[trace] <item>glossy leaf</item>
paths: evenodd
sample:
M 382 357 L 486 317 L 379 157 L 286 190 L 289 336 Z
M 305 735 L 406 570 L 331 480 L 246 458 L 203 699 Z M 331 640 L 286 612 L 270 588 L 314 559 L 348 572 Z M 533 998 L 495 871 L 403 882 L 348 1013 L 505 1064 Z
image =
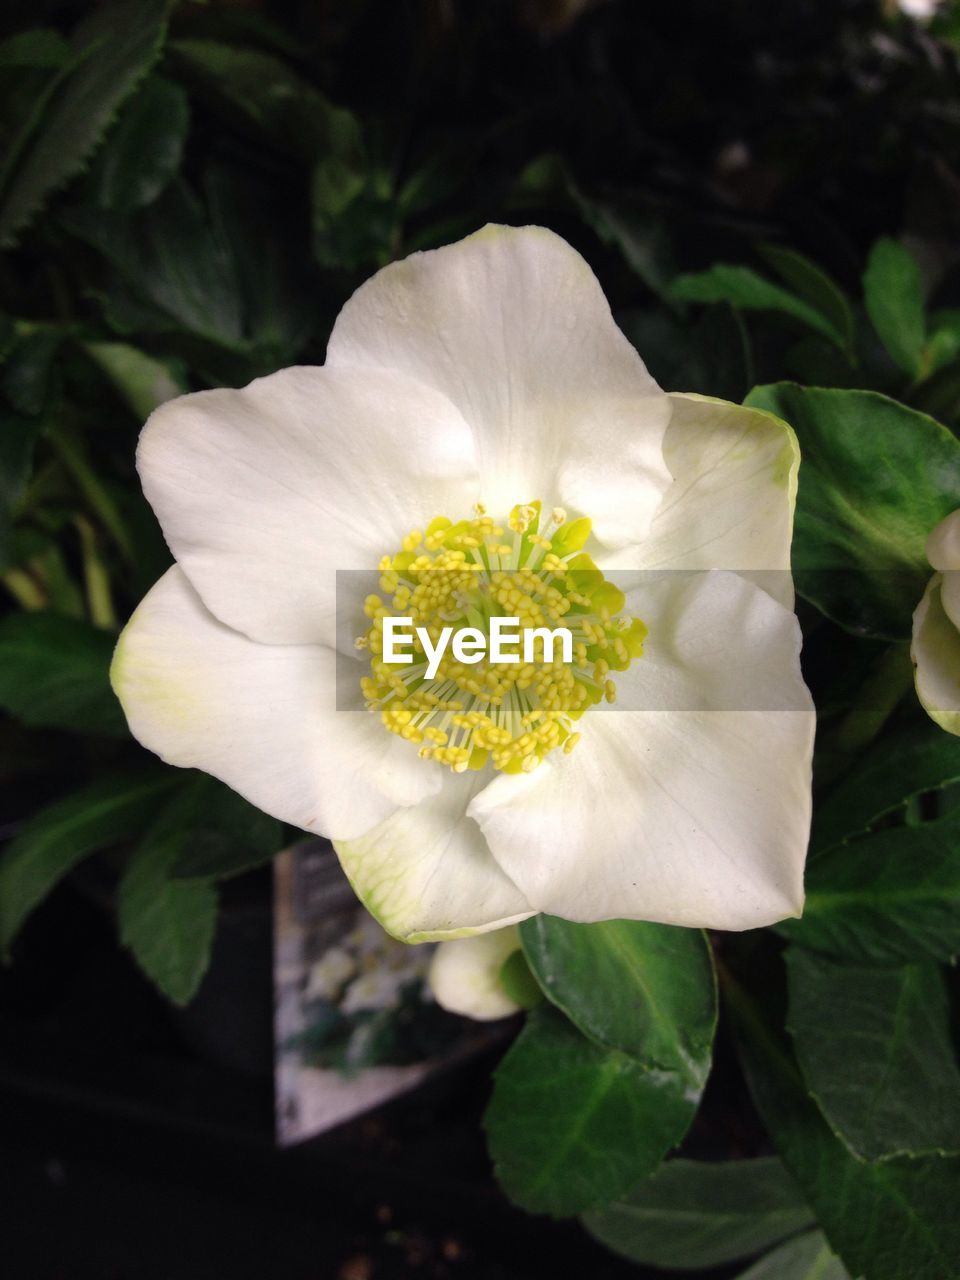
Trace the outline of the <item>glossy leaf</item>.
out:
M 87 733 L 126 737 L 126 723 L 118 702 L 109 685 L 108 672 L 116 637 L 85 622 L 49 612 L 12 613 L 0 621 L 0 706 L 28 725 L 61 728 Z
M 786 921 L 777 926 L 778 931 L 803 946 L 860 962 L 886 964 L 926 958 L 948 961 L 960 952 L 960 823 L 955 813 L 935 822 L 885 829 L 834 850 L 809 864 L 804 915 L 800 920 Z
M 128 776 L 108 776 L 39 810 L 22 828 L 0 856 L 0 948 L 7 949 L 27 915 L 68 872 L 88 855 L 140 833 L 178 781 L 169 770 Z
M 702 931 L 634 921 L 579 924 L 540 914 L 519 927 L 524 950 L 532 970 L 549 999 L 587 1035 L 603 1045 L 625 1052 L 647 1066 L 675 1073 L 687 1086 L 701 1090 L 709 1072 L 716 1019 L 716 993 L 711 952 Z
M 910 251 L 893 239 L 882 238 L 872 247 L 863 281 L 866 308 L 874 328 L 894 362 L 908 375 L 915 378 L 920 374 L 926 330 L 919 266 Z
M 511 1199 L 531 1212 L 568 1216 L 605 1205 L 619 1198 L 654 1169 L 682 1135 L 693 1116 L 695 1104 L 678 1093 L 674 1075 L 648 1069 L 625 1053 L 603 1048 L 583 1035 L 557 1011 L 545 1003 L 529 1013 L 526 1025 L 497 1068 L 492 1098 L 484 1121 L 498 1179 Z
M 932 723 L 925 721 L 918 726 L 894 735 L 882 736 L 832 791 L 816 806 L 811 837 L 811 853 L 817 854 L 866 831 L 882 818 L 895 812 L 916 796 L 941 789 L 960 780 L 960 740 L 944 732 Z
M 806 1091 L 786 1043 L 760 1013 L 756 1004 L 732 983 L 726 991 L 754 1101 L 786 1165 L 804 1192 L 828 1241 L 853 1276 L 867 1276 L 872 1280 L 957 1280 L 960 1275 L 960 1218 L 955 1211 L 960 1195 L 960 1159 L 943 1157 L 901 1158 L 873 1164 L 857 1160 L 833 1134 Z
M 864 391 L 799 387 L 788 382 L 754 388 L 745 402 L 786 420 L 797 433 L 802 455 L 792 560 L 799 591 L 837 622 L 858 633 L 900 640 L 909 637 L 913 612 L 930 575 L 924 547 L 929 531 L 956 506 L 960 487 L 960 442 L 939 423 L 880 394 Z
M 779 312 L 788 316 L 827 338 L 842 349 L 847 345 L 846 335 L 837 329 L 828 317 L 792 292 L 766 279 L 748 267 L 722 264 L 716 264 L 705 272 L 680 276 L 670 286 L 670 296 L 679 301 L 706 303 L 727 302 L 742 309 Z
M 851 1280 L 849 1273 L 831 1249 L 823 1233 L 819 1231 L 811 1231 L 781 1245 L 738 1276 L 735 1280 Z
M 948 1001 L 940 967 L 931 961 L 892 967 L 860 967 L 792 946 L 786 954 L 790 995 L 788 1023 L 799 1064 L 812 1094 L 833 1131 L 858 1159 L 878 1160 L 900 1155 L 960 1154 L 960 1074 L 951 1042 Z
M 710 1163 L 679 1159 L 669 1161 L 624 1200 L 583 1218 L 585 1227 L 607 1247 L 641 1265 L 680 1270 L 714 1267 L 754 1255 L 813 1223 L 812 1215 L 796 1184 L 776 1157 Z
M 159 57 L 166 28 L 168 0 L 113 0 L 92 10 L 77 29 L 71 43 L 75 58 L 74 66 L 49 103 L 37 117 L 35 129 L 23 149 L 0 201 L 0 245 L 11 243 L 51 195 L 79 171 L 104 136 L 119 108 Z
M 97 161 L 92 178 L 92 187 L 98 205 L 104 209 L 127 212 L 151 203 L 164 189 L 180 167 L 189 121 L 189 110 L 186 94 L 180 86 L 158 76 L 150 76 L 125 107 Z

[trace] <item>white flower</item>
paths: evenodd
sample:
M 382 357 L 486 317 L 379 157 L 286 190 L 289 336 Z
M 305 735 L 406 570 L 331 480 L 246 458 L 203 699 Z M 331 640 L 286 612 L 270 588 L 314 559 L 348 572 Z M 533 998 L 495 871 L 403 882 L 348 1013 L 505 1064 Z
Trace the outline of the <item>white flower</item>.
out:
M 952 734 L 960 734 L 960 599 L 960 509 L 945 518 L 929 535 L 926 548 L 928 560 L 936 570 L 914 614 L 911 654 L 914 663 L 917 694 L 928 714 L 943 728 Z
M 695 396 L 663 394 L 618 328 L 589 266 L 548 230 L 489 227 L 462 242 L 390 265 L 359 289 L 337 319 L 323 367 L 289 368 L 241 389 L 188 394 L 155 410 L 141 436 L 138 461 L 144 488 L 177 561 L 140 605 L 120 640 L 111 674 L 135 737 L 169 762 L 207 770 L 273 816 L 330 837 L 357 894 L 392 934 L 412 942 L 497 929 L 542 911 L 581 921 L 621 917 L 740 930 L 799 913 L 809 820 L 813 710 L 802 679 L 788 563 L 799 451 L 790 428 L 760 412 Z M 419 607 L 429 626 L 498 612 L 566 619 L 579 637 L 574 665 L 547 669 L 444 667 L 429 687 L 411 666 L 386 669 L 378 656 L 380 617 L 399 604 Z M 337 571 L 380 570 L 381 599 L 351 596 L 357 575 Z
M 520 949 L 520 939 L 516 925 L 504 929 L 441 943 L 436 949 L 429 969 L 428 980 L 436 1002 L 449 1011 L 481 1021 L 496 1020 L 518 1012 L 521 1007 L 508 995 L 501 982 L 501 968 L 512 953 Z
M 897 0 L 898 6 L 902 12 L 921 21 L 930 20 L 934 17 L 944 0 Z

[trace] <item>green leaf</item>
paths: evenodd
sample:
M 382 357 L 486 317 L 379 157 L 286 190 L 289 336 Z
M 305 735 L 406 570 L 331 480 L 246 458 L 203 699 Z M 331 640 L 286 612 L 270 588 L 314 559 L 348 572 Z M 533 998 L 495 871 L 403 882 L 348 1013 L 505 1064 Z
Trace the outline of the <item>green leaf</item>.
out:
M 493 1095 L 484 1121 L 498 1179 L 512 1200 L 531 1212 L 568 1216 L 606 1205 L 621 1196 L 654 1169 L 690 1123 L 695 1103 L 679 1095 L 673 1075 L 649 1070 L 628 1055 L 603 1048 L 585 1037 L 546 1003 L 529 1013 L 526 1025 L 496 1070 Z
M 170 868 L 170 876 L 175 879 L 205 877 L 221 879 L 233 876 L 269 861 L 281 849 L 283 828 L 280 822 L 257 809 L 223 784 L 207 775 L 198 775 L 189 788 L 189 795 L 178 799 L 178 820 L 183 837 L 181 849 Z
M 960 1198 L 960 1159 L 939 1157 L 903 1158 L 872 1164 L 855 1159 L 833 1134 L 808 1096 L 786 1043 L 763 1019 L 756 1004 L 732 981 L 725 989 L 754 1101 L 785 1163 L 807 1197 L 830 1244 L 853 1276 L 867 1276 L 872 1280 L 957 1280 L 960 1275 L 960 1216 L 955 1211 Z
M 189 390 L 185 379 L 168 364 L 152 357 L 135 347 L 125 343 L 113 342 L 85 342 L 83 348 L 113 385 L 138 419 L 145 420 L 155 407 Z
M 913 378 L 921 375 L 926 326 L 919 268 L 915 258 L 905 247 L 890 238 L 882 238 L 875 243 L 870 253 L 863 281 L 866 308 L 871 321 L 884 346 L 898 367 Z
M 802 919 L 778 924 L 777 931 L 808 948 L 868 963 L 896 963 L 906 960 L 929 958 L 945 961 L 960 953 L 960 822 L 954 813 L 938 821 L 883 830 L 838 848 L 809 864 L 804 913 Z
M 28 725 L 68 729 L 91 734 L 127 736 L 127 729 L 122 710 L 109 685 L 108 672 L 116 637 L 85 622 L 48 612 L 14 613 L 0 621 L 0 706 Z
M 716 1020 L 716 992 L 711 951 L 702 931 L 633 921 L 578 924 L 540 914 L 519 926 L 527 961 L 547 996 L 585 1033 L 603 1046 L 625 1052 L 650 1068 L 676 1074 L 678 1090 L 701 1090 L 709 1073 Z
M 788 1026 L 793 1038 L 797 1058 L 810 1092 L 833 1131 L 856 1158 L 873 1161 L 904 1155 L 960 1154 L 960 1077 L 950 1037 L 949 1005 L 940 967 L 932 962 L 891 967 L 861 967 L 791 946 L 786 955 L 790 994 Z
M 29 416 L 39 415 L 51 400 L 50 389 L 55 367 L 55 360 L 64 337 L 60 330 L 51 328 L 34 330 L 22 336 L 9 353 L 3 368 L 2 386 L 4 396 L 16 411 Z
M 0 563 L 9 563 L 10 555 L 7 538 L 11 518 L 22 497 L 30 475 L 36 442 L 45 423 L 41 417 L 31 417 L 0 408 Z
M 169 805 L 132 856 L 118 892 L 118 919 L 122 943 L 130 948 L 143 971 L 172 1002 L 186 1006 L 196 993 L 209 963 L 217 919 L 218 895 L 215 886 L 207 879 L 172 879 L 171 872 L 184 847 L 185 835 L 183 819 L 192 806 L 192 799 L 177 798 Z
M 100 154 L 91 177 L 92 188 L 97 204 L 104 209 L 127 212 L 149 204 L 161 194 L 180 167 L 189 121 L 189 108 L 186 94 L 180 86 L 158 76 L 150 76 L 126 106 Z
M 142 831 L 159 805 L 176 784 L 176 776 L 166 769 L 160 774 L 153 772 L 128 776 L 110 776 L 70 794 L 37 812 L 6 847 L 0 860 L 0 948 L 6 951 L 27 915 L 70 870 L 91 853 L 109 847 Z
M 522 950 L 518 948 L 510 954 L 502 964 L 499 976 L 500 984 L 507 996 L 520 1008 L 526 1010 L 532 1009 L 543 1001 L 543 993 L 531 971 Z
M 830 1248 L 825 1236 L 819 1231 L 812 1231 L 782 1245 L 739 1275 L 735 1280 L 850 1280 L 849 1273 Z
M 679 301 L 705 303 L 728 302 L 741 309 L 779 312 L 788 315 L 831 341 L 844 350 L 846 345 L 846 338 L 822 312 L 789 291 L 765 279 L 748 267 L 723 264 L 716 264 L 705 272 L 680 276 L 670 286 L 670 296 Z
M 853 348 L 855 335 L 853 313 L 848 299 L 833 279 L 815 263 L 797 251 L 780 245 L 766 244 L 758 249 L 761 255 L 793 291 L 803 300 L 811 305 L 829 322 L 836 334 L 842 338 L 844 348 L 849 352 Z
M 103 253 L 141 298 L 158 310 L 157 328 L 181 328 L 228 347 L 241 348 L 245 345 L 242 311 L 235 266 L 225 245 L 212 234 L 199 199 L 181 179 L 174 180 L 157 200 L 133 218 L 87 206 L 65 213 L 62 219 L 67 228 Z
M 956 507 L 960 484 L 960 442 L 939 423 L 880 394 L 866 391 L 806 388 L 788 382 L 754 388 L 744 403 L 770 412 L 791 424 L 798 436 L 802 455 L 793 549 L 793 565 L 799 591 L 836 622 L 857 633 L 899 639 L 910 637 L 912 614 L 932 573 L 925 557 L 925 541 L 931 529 Z
M 811 1224 L 814 1219 L 797 1186 L 776 1157 L 711 1163 L 677 1159 L 668 1161 L 624 1200 L 583 1219 L 587 1230 L 609 1248 L 639 1264 L 684 1271 L 717 1266 L 754 1255 Z
M 309 164 L 327 156 L 335 156 L 355 169 L 362 165 L 363 149 L 359 124 L 351 112 L 335 106 L 286 62 L 265 52 L 204 39 L 181 39 L 170 41 L 169 52 L 213 108 L 220 108 L 230 121 L 239 121 L 253 128 L 265 141 L 282 154 L 293 155 Z
M 114 0 L 93 10 L 78 26 L 71 43 L 77 60 L 45 108 L 34 115 L 32 132 L 18 145 L 19 157 L 0 200 L 0 245 L 10 245 L 50 196 L 81 169 L 110 126 L 118 110 L 159 57 L 166 28 L 168 0 Z
M 881 737 L 857 764 L 815 809 L 810 848 L 814 856 L 866 831 L 882 818 L 901 809 L 913 798 L 960 781 L 960 740 L 944 732 L 932 723 L 924 721 L 918 727 Z
M 0 42 L 0 68 L 25 67 L 44 69 L 55 69 L 67 62 L 70 56 L 70 47 L 58 31 L 48 28 L 37 28 L 20 32 Z

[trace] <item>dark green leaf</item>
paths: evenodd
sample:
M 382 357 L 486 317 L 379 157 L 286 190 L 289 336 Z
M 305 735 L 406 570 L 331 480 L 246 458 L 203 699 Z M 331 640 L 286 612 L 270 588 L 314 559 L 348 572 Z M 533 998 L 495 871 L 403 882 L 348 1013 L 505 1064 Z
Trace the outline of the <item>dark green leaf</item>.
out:
M 866 308 L 874 328 L 894 362 L 907 374 L 914 378 L 920 375 L 925 337 L 924 305 L 918 264 L 910 251 L 892 239 L 882 238 L 875 243 L 871 251 L 863 281 Z
M 806 947 L 868 963 L 891 963 L 928 957 L 947 961 L 960 952 L 960 823 L 954 813 L 939 821 L 884 830 L 837 848 L 810 864 L 807 879 L 807 894 L 803 918 L 778 924 L 778 931 Z
M 6 543 L 7 533 L 13 511 L 21 499 L 30 474 L 35 445 L 45 422 L 39 417 L 30 417 L 0 408 L 0 563 L 8 563 L 10 556 Z
M 812 1231 L 784 1244 L 760 1260 L 739 1276 L 736 1280 L 850 1280 L 849 1273 L 830 1248 L 825 1236 L 819 1231 Z
M 855 632 L 897 639 L 910 636 L 912 616 L 931 572 L 925 556 L 925 541 L 931 529 L 956 507 L 960 484 L 960 442 L 939 423 L 880 394 L 864 391 L 808 388 L 783 383 L 753 388 L 745 403 L 780 416 L 797 431 L 802 455 L 792 560 L 799 590 L 831 618 Z
M 628 1055 L 603 1048 L 584 1037 L 553 1008 L 545 1004 L 530 1012 L 526 1025 L 496 1070 L 493 1096 L 484 1121 L 499 1180 L 513 1201 L 532 1212 L 568 1216 L 603 1206 L 619 1198 L 656 1168 L 665 1153 L 677 1143 L 691 1121 L 696 1103 L 678 1094 L 674 1075 L 647 1069 Z
M 110 126 L 119 108 L 159 57 L 165 32 L 168 0 L 114 0 L 91 11 L 79 26 L 71 42 L 77 62 L 36 120 L 0 201 L 0 245 L 11 243 L 48 198 L 81 169 Z
M 880 819 L 900 809 L 915 796 L 941 789 L 960 780 L 960 740 L 944 732 L 931 722 L 924 721 L 920 726 L 904 732 L 882 736 L 857 764 L 815 809 L 810 848 L 815 855 L 867 830 Z
M 0 705 L 28 725 L 61 728 L 93 734 L 127 736 L 126 724 L 120 706 L 110 687 L 108 673 L 116 637 L 85 622 L 48 612 L 12 613 L 0 622 Z
M 147 205 L 157 198 L 179 169 L 189 122 L 189 110 L 186 94 L 180 86 L 158 76 L 150 76 L 125 107 L 97 161 L 91 180 L 96 200 L 100 208 L 125 212 Z
M 83 788 L 38 811 L 7 846 L 0 860 L 0 947 L 7 950 L 25 918 L 62 877 L 89 854 L 140 833 L 149 822 L 160 803 L 176 785 L 176 776 L 167 770 L 132 776 L 110 776 Z
M 171 803 L 134 853 L 119 887 L 118 914 L 121 942 L 130 948 L 142 969 L 167 997 L 180 1006 L 191 1001 L 208 966 L 216 925 L 218 898 L 216 887 L 207 879 L 172 880 L 170 871 L 183 850 L 185 832 L 182 826 L 184 808 L 179 797 Z
M 222 106 L 231 120 L 247 123 L 277 150 L 311 163 L 333 154 L 355 169 L 362 164 L 363 149 L 359 126 L 351 112 L 335 106 L 311 84 L 298 75 L 287 62 L 265 52 L 202 39 L 171 40 L 169 50 L 191 81 L 204 92 L 212 106 Z
M 58 31 L 48 28 L 37 28 L 17 33 L 0 43 L 0 68 L 21 67 L 52 69 L 62 66 L 70 58 L 70 47 Z
M 282 847 L 282 826 L 277 820 L 261 812 L 223 784 L 205 775 L 199 775 L 190 786 L 190 799 L 182 798 L 178 801 L 180 829 L 183 837 L 181 849 L 170 868 L 171 878 L 178 879 L 209 877 L 221 879 L 238 874 L 269 861 Z
M 847 297 L 831 277 L 817 265 L 799 252 L 781 245 L 768 244 L 760 247 L 760 254 L 795 293 L 822 314 L 843 341 L 843 345 L 850 351 L 854 343 L 854 321 L 851 307 Z
M 39 329 L 23 336 L 9 353 L 3 367 L 2 384 L 4 396 L 15 410 L 30 417 L 41 413 L 48 401 L 54 362 L 63 339 L 63 333 L 56 329 Z
M 649 1067 L 676 1074 L 684 1088 L 702 1089 L 709 1072 L 716 1019 L 716 993 L 711 951 L 702 931 L 635 921 L 577 924 L 540 914 L 520 926 L 521 939 L 530 967 L 548 997 L 586 1034 L 605 1046 L 625 1052 Z
M 709 1163 L 671 1159 L 624 1200 L 583 1219 L 588 1230 L 610 1249 L 640 1264 L 684 1271 L 717 1266 L 754 1255 L 813 1223 L 812 1215 L 798 1188 L 777 1158 Z
M 756 1005 L 732 983 L 726 989 L 754 1101 L 786 1165 L 806 1195 L 829 1242 L 853 1276 L 867 1276 L 871 1280 L 957 1280 L 960 1275 L 960 1217 L 955 1210 L 960 1197 L 960 1160 L 953 1158 L 896 1159 L 874 1164 L 857 1161 L 831 1132 L 813 1102 L 807 1096 L 786 1042 L 763 1020 Z
M 236 348 L 245 346 L 242 309 L 236 267 L 227 246 L 211 232 L 200 201 L 179 178 L 152 204 L 132 218 L 86 206 L 70 212 L 63 220 L 69 229 L 103 253 L 139 297 L 156 309 L 156 328 L 182 328 L 224 346 Z
M 892 967 L 861 967 L 794 947 L 786 951 L 790 998 L 788 1027 L 793 1037 L 797 1057 L 811 1094 L 837 1137 L 860 1159 L 878 1160 L 900 1155 L 960 1154 L 960 1078 L 950 1037 L 948 1000 L 940 967 L 931 961 Z
M 679 301 L 706 303 L 726 302 L 745 310 L 758 310 L 779 312 L 787 315 L 829 339 L 842 349 L 846 347 L 846 338 L 822 312 L 791 292 L 765 279 L 747 267 L 722 264 L 716 264 L 705 272 L 680 276 L 670 286 L 670 296 Z

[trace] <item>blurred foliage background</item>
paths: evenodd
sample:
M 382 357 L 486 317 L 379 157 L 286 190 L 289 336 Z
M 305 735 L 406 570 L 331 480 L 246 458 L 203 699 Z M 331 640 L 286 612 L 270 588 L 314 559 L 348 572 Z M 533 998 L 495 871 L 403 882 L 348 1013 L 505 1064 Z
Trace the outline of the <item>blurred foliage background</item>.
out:
M 182 391 L 243 383 L 287 364 L 322 362 L 328 330 L 345 299 L 373 270 L 399 256 L 452 241 L 490 221 L 548 224 L 575 245 L 595 268 L 620 323 L 663 386 L 741 400 L 759 385 L 785 382 L 883 393 L 956 431 L 960 421 L 960 14 L 949 4 L 923 23 L 880 0 L 673 0 L 669 5 L 612 0 L 305 0 L 301 3 L 7 0 L 0 23 L 0 699 L 0 766 L 7 781 L 0 874 L 0 945 L 16 959 L 18 931 L 50 891 L 64 884 L 116 911 L 121 941 L 171 1000 L 186 1005 L 201 983 L 216 930 L 218 897 L 242 874 L 269 861 L 289 834 L 210 779 L 167 769 L 131 741 L 106 678 L 116 632 L 170 559 L 134 474 L 136 435 L 153 406 Z M 803 584 L 828 620 L 806 605 L 807 668 L 825 728 L 817 774 L 828 789 L 872 735 L 849 709 L 896 666 L 902 694 L 903 640 L 918 592 L 893 600 L 873 596 L 852 614 L 843 589 Z M 828 414 L 776 387 L 753 400 L 829 435 Z M 869 468 L 870 415 L 855 428 Z M 924 530 L 944 512 L 922 493 Z M 922 556 L 906 566 L 922 590 Z M 880 1274 L 943 1278 L 924 1269 Z M 935 785 L 959 775 L 953 760 Z

